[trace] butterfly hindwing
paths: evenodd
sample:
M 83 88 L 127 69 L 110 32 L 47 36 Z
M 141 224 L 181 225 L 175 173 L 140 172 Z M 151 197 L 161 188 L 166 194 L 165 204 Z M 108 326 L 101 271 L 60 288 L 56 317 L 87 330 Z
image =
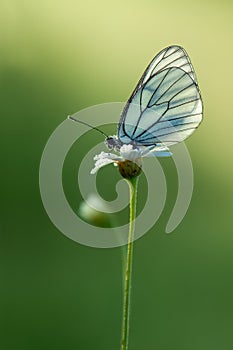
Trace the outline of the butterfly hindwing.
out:
M 171 46 L 160 52 L 150 63 L 126 105 L 123 111 L 118 128 L 118 137 L 122 143 L 133 143 L 136 145 L 143 145 L 147 146 L 162 143 L 168 146 L 169 145 L 180 142 L 187 138 L 198 126 L 202 118 L 202 102 L 195 74 L 188 56 L 184 49 L 178 46 Z

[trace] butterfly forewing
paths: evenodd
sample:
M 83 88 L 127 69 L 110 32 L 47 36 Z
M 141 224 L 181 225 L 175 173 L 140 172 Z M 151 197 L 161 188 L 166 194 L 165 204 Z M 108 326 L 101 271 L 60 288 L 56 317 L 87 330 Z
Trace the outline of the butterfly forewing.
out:
M 139 82 L 123 111 L 118 128 L 118 137 L 122 143 L 132 143 L 136 145 L 143 145 L 147 146 L 154 145 L 161 143 L 168 145 L 180 142 L 190 136 L 200 123 L 202 118 L 202 102 L 195 74 L 188 56 L 184 49 L 178 46 L 172 46 L 163 50 L 152 60 Z

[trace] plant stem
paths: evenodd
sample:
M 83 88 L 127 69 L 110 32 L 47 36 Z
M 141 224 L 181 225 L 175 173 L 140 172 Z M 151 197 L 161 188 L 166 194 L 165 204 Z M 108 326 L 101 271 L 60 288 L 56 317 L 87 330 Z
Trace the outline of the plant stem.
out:
M 130 305 L 131 287 L 132 273 L 133 251 L 134 225 L 134 223 L 136 216 L 136 211 L 137 191 L 138 177 L 134 177 L 133 179 L 127 180 L 130 190 L 130 210 L 129 231 L 127 249 L 127 255 L 125 271 L 124 299 L 123 306 L 123 314 L 122 333 L 121 350 L 128 350 L 129 329 L 130 311 Z

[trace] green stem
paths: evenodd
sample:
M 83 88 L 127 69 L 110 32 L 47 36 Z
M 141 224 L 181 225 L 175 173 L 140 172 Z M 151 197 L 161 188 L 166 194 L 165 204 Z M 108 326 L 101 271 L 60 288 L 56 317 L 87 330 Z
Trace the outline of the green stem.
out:
M 132 274 L 133 250 L 134 227 L 134 223 L 136 216 L 136 211 L 137 191 L 138 177 L 134 177 L 133 179 L 127 180 L 130 190 L 130 210 L 129 231 L 127 249 L 127 255 L 125 271 L 125 281 L 124 292 L 123 313 L 122 336 L 121 346 L 121 350 L 128 350 L 129 329 L 130 307 L 131 286 Z

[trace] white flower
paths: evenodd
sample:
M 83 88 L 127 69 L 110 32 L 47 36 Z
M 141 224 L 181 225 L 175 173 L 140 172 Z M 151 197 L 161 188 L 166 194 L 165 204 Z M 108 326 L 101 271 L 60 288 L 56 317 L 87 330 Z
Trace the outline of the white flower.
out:
M 91 174 L 95 174 L 99 169 L 106 165 L 113 163 L 118 164 L 126 161 L 130 161 L 136 164 L 141 168 L 142 162 L 142 157 L 166 157 L 172 155 L 168 148 L 164 146 L 160 145 L 155 147 L 148 147 L 142 146 L 135 148 L 130 144 L 125 144 L 121 146 L 119 152 L 120 154 L 118 155 L 111 153 L 102 152 L 94 157 L 95 163 L 95 167 L 91 170 Z

